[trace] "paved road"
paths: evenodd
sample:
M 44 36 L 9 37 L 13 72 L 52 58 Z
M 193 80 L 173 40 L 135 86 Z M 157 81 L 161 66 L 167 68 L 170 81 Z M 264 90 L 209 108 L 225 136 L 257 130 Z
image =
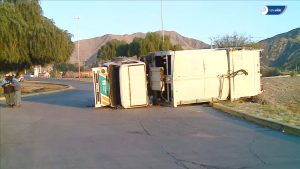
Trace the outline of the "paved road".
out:
M 61 83 L 70 84 L 77 89 L 63 92 L 24 98 L 22 108 L 9 109 L 1 107 L 1 169 L 200 169 L 204 168 L 215 169 L 278 168 L 299 169 L 300 163 L 300 138 L 292 136 L 247 122 L 227 115 L 206 105 L 181 106 L 177 108 L 165 107 L 155 107 L 131 109 L 123 109 L 113 110 L 109 108 L 94 109 L 91 82 L 59 81 Z

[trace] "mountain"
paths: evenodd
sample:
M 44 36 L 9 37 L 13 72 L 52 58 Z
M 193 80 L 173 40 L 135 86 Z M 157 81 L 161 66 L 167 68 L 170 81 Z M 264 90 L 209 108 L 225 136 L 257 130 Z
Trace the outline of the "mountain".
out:
M 129 35 L 127 34 L 123 35 L 119 35 L 107 34 L 103 36 L 89 39 L 81 40 L 79 42 L 79 48 L 80 58 L 81 64 L 88 65 L 92 64 L 96 59 L 97 57 L 97 52 L 101 47 L 103 45 L 107 42 L 113 40 L 113 39 L 122 40 L 128 43 L 132 42 L 135 37 L 142 38 L 146 37 L 146 33 L 143 33 L 140 32 Z M 183 49 L 198 49 L 207 48 L 210 46 L 209 45 L 201 41 L 191 38 L 185 37 L 174 31 L 164 31 L 165 35 L 169 36 L 172 44 L 177 44 L 181 45 Z M 77 57 L 77 49 L 78 41 L 76 41 L 74 50 L 69 60 L 69 63 L 78 63 Z M 157 31 L 158 34 L 161 31 Z
M 270 38 L 268 38 L 257 43 L 256 46 L 257 47 L 264 49 L 261 60 L 262 64 L 263 65 L 275 67 L 282 67 L 290 69 L 295 69 L 296 65 L 300 66 L 300 28 L 297 28 L 292 30 L 285 33 L 279 34 Z

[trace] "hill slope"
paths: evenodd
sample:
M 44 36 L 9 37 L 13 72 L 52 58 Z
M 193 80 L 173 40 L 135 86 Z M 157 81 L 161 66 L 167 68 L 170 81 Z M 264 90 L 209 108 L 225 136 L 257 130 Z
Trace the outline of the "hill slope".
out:
M 128 43 L 132 42 L 132 41 L 135 37 L 144 38 L 146 34 L 144 33 L 139 32 L 130 35 L 124 34 L 126 35 L 119 35 L 107 34 L 103 36 L 89 39 L 81 40 L 79 41 L 80 53 L 80 60 L 82 64 L 88 65 L 92 63 L 92 62 L 96 60 L 96 54 L 98 50 L 103 45 L 107 42 L 114 39 L 121 40 L 122 40 Z M 201 41 L 191 38 L 185 37 L 174 31 L 165 31 L 165 35 L 169 36 L 172 44 L 177 44 L 181 45 L 184 49 L 196 49 L 207 48 L 210 46 L 205 43 Z M 74 50 L 69 60 L 69 63 L 77 63 L 77 47 L 78 43 L 76 40 Z M 161 31 L 157 31 L 158 34 Z
M 279 34 L 270 38 L 263 40 L 257 43 L 257 46 L 262 48 L 264 49 L 262 59 L 262 64 L 269 66 L 281 67 L 285 67 L 293 70 L 296 65 L 300 66 L 300 28 L 297 28 L 285 33 Z

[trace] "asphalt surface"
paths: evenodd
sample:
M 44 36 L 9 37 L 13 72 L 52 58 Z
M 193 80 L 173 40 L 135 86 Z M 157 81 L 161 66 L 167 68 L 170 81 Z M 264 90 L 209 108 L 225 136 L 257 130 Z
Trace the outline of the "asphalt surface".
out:
M 1 169 L 203 169 L 218 169 L 275 168 L 300 169 L 300 138 L 259 126 L 231 116 L 210 107 L 206 104 L 185 106 L 181 106 L 177 108 L 165 107 L 153 107 L 130 109 L 93 108 L 93 97 L 92 84 L 88 82 L 66 81 L 51 80 L 47 81 L 72 85 L 76 89 L 63 92 L 23 98 L 22 108 L 4 108 L 2 102 L 0 122 L 1 160 Z

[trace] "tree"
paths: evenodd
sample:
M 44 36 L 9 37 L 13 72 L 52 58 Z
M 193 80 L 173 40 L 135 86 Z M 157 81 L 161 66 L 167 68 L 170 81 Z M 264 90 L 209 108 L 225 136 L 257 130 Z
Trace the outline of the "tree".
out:
M 69 58 L 73 50 L 74 46 L 73 42 L 71 40 L 71 34 L 56 27 L 53 21 L 43 16 L 41 7 L 38 0 L 7 0 L 3 3 L 0 3 L 0 55 L 0 62 L 1 70 L 20 70 L 35 65 L 44 65 L 52 63 L 64 62 Z
M 116 50 L 117 50 L 116 54 L 118 55 L 116 56 L 130 56 L 128 55 L 129 49 L 129 44 L 122 44 L 118 46 Z
M 74 72 L 78 70 L 78 65 L 66 63 L 57 63 L 53 65 L 53 69 L 57 71 L 61 71 L 63 72 L 70 71 L 74 71 Z
M 98 58 L 101 58 L 102 61 L 106 61 L 110 60 L 114 57 L 119 56 L 139 56 L 148 54 L 150 52 L 165 50 L 182 50 L 182 47 L 179 45 L 173 45 L 170 40 L 170 36 L 165 36 L 164 41 L 164 43 L 162 43 L 161 38 L 159 34 L 154 32 L 150 32 L 146 34 L 145 38 L 134 38 L 132 42 L 129 44 L 123 41 L 115 40 L 109 41 L 104 45 L 101 48 L 97 53 Z
M 248 37 L 245 35 L 239 34 L 235 32 L 231 35 L 227 35 L 215 37 L 212 37 L 211 39 L 214 45 L 218 48 L 238 47 L 246 47 L 252 44 L 254 44 L 253 43 L 250 36 Z
M 160 44 L 162 45 L 161 46 L 160 49 L 163 50 L 169 50 L 173 49 L 173 45 L 171 44 L 170 37 L 169 36 L 165 36 L 164 38 L 164 42 Z
M 127 56 L 128 47 L 124 46 L 123 46 L 120 48 L 119 48 L 121 45 L 126 45 L 126 42 L 117 40 L 114 39 L 114 40 L 109 41 L 104 44 L 101 48 L 102 49 L 98 50 L 97 55 L 98 58 L 102 58 L 104 60 L 110 60 L 114 57 L 119 56 Z
M 184 49 L 181 47 L 181 45 L 176 44 L 178 45 L 174 45 L 172 49 L 173 50 L 175 51 L 182 50 Z
M 0 29 L 0 69 L 2 70 L 9 69 L 7 70 L 13 69 L 18 67 L 17 63 L 21 62 L 26 65 L 30 65 L 31 61 L 29 56 L 27 55 L 28 51 L 26 44 L 28 43 L 26 36 L 26 30 L 28 26 L 26 22 L 23 20 L 21 12 L 17 10 L 13 4 L 9 3 L 0 3 L 0 24 L 1 22 Z
M 146 51 L 143 52 L 146 52 L 142 54 L 147 54 L 149 52 L 158 51 L 162 49 L 161 38 L 159 34 L 154 32 L 149 32 L 148 34 L 147 32 L 145 39 L 143 41 L 144 43 L 142 44 L 146 46 L 145 47 Z
M 134 38 L 132 42 L 129 44 L 129 48 L 128 55 L 131 56 L 136 56 L 134 55 L 139 56 L 141 55 L 141 47 L 143 39 L 141 38 Z

